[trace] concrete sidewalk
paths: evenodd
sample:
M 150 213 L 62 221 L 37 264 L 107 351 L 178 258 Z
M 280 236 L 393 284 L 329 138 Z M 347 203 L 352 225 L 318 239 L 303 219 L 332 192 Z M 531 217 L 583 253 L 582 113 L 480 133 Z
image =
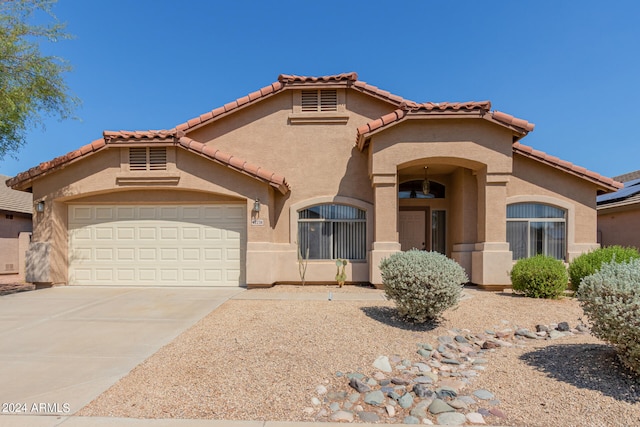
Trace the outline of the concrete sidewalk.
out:
M 7 295 L 0 297 L 0 405 L 0 426 L 9 421 L 3 414 L 15 413 L 24 407 L 30 415 L 40 414 L 71 415 L 97 397 L 132 369 L 232 296 L 245 291 L 241 288 L 165 288 L 69 287 L 65 286 Z

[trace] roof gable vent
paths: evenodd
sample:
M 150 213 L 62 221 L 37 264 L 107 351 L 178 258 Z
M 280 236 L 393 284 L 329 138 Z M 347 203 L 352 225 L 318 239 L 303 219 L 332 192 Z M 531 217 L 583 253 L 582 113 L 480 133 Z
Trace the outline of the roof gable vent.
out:
M 152 171 L 167 170 L 167 158 L 166 147 L 131 147 L 129 150 L 129 169 L 132 171 Z
M 338 110 L 338 95 L 336 89 L 322 89 L 318 90 L 301 90 L 301 112 L 334 112 Z

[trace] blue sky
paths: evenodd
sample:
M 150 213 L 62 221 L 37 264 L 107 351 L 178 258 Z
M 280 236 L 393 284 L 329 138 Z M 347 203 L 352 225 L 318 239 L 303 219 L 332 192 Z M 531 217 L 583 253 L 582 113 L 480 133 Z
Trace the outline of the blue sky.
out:
M 28 143 L 16 156 L 0 161 L 0 174 L 13 175 L 100 138 L 103 130 L 167 129 L 276 81 L 279 74 L 322 75 L 355 71 L 363 81 L 417 102 L 491 100 L 493 108 L 536 123 L 536 129 L 521 142 L 609 177 L 640 169 L 640 135 L 634 127 L 640 123 L 640 1 L 561 1 L 557 0 L 431 1 L 427 0 L 398 2 L 353 0 L 349 2 L 240 0 L 59 0 L 53 11 L 75 38 L 44 46 L 45 52 L 66 58 L 74 68 L 66 77 L 71 89 L 83 102 L 76 112 L 78 120 L 46 120 L 46 129 L 33 129 L 28 135 Z

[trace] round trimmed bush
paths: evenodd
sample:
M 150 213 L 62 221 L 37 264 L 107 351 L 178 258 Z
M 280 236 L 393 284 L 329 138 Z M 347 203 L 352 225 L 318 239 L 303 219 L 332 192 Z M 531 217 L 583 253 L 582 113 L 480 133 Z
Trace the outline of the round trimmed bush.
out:
M 556 259 L 545 255 L 537 255 L 535 256 L 518 260 L 514 266 L 510 274 L 513 290 L 528 297 L 539 298 L 559 298 L 567 288 L 568 278 L 567 270 L 562 261 Z
M 570 264 L 568 270 L 572 289 L 578 290 L 582 279 L 594 273 L 599 270 L 602 264 L 614 261 L 619 263 L 628 261 L 634 259 L 640 258 L 640 253 L 636 248 L 630 247 L 624 247 L 617 245 L 600 248 L 583 254 L 574 259 Z
M 380 267 L 386 296 L 395 302 L 398 311 L 401 317 L 411 322 L 422 323 L 437 319 L 445 310 L 454 306 L 458 303 L 463 285 L 468 282 L 468 278 L 463 268 L 454 261 L 439 253 L 414 250 L 396 253 L 380 262 Z
M 622 263 L 614 262 L 604 263 L 598 271 L 591 275 L 584 278 L 576 295 L 592 325 L 591 330 L 595 336 L 613 345 L 621 362 L 638 375 L 640 375 L 640 259 L 635 259 Z

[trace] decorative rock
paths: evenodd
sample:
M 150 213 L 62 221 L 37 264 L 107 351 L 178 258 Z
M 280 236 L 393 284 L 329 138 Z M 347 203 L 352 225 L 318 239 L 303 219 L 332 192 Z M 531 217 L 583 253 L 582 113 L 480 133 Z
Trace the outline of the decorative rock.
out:
M 452 358 L 444 358 L 440 361 L 447 364 L 455 365 L 459 365 L 461 363 L 457 360 Z
M 467 409 L 468 405 L 468 404 L 463 401 L 459 399 L 455 399 L 447 403 L 455 409 Z
M 433 350 L 433 346 L 431 344 L 427 343 L 419 343 L 418 345 L 419 347 L 428 351 L 432 351 Z
M 412 406 L 414 401 L 413 397 L 410 393 L 406 393 L 398 399 L 398 404 L 404 409 L 406 409 Z
M 496 407 L 489 409 L 489 412 L 490 414 L 500 418 L 506 418 L 506 414 L 503 411 Z
M 413 388 L 413 392 L 415 393 L 417 397 L 421 398 L 425 398 L 432 397 L 435 393 L 426 386 L 427 385 L 421 384 L 415 384 Z
M 410 381 L 401 378 L 395 377 L 394 376 L 391 380 L 392 383 L 396 385 L 406 385 L 410 384 Z
M 380 420 L 379 416 L 375 413 L 362 411 L 363 412 L 358 412 L 358 416 L 363 422 L 368 423 L 376 423 Z
M 440 343 L 444 344 L 451 343 L 453 342 L 453 338 L 450 336 L 440 336 L 437 338 Z
M 353 408 L 355 412 L 360 412 L 364 411 L 364 407 L 363 409 L 362 405 L 357 405 Z
M 394 388 L 387 386 L 385 386 L 380 388 L 380 392 L 381 390 L 384 394 L 389 395 L 389 393 L 390 393 L 394 392 Z
M 492 393 L 487 390 L 483 389 L 480 389 L 473 392 L 473 395 L 478 398 L 482 400 L 490 400 L 494 398 L 495 397 Z
M 489 341 L 485 341 L 482 346 L 483 349 L 488 349 L 499 348 L 500 346 L 497 342 L 492 340 L 487 340 Z
M 358 372 L 354 373 L 349 373 L 345 376 L 350 379 L 355 378 L 361 380 L 365 377 L 364 376 L 362 373 L 357 373 Z
M 420 420 L 417 418 L 413 416 L 408 416 L 403 419 L 403 423 L 406 424 L 420 424 Z
M 382 381 L 386 379 L 386 376 L 381 372 L 375 372 L 373 376 L 373 378 L 377 381 Z
M 323 385 L 318 385 L 316 388 L 316 393 L 319 395 L 323 395 L 327 393 L 327 388 Z
M 420 349 L 416 352 L 423 357 L 428 358 L 430 358 L 433 352 L 425 349 Z
M 451 387 L 443 386 L 435 390 L 437 396 L 442 399 L 447 398 L 453 398 L 457 397 L 457 391 Z
M 398 393 L 394 392 L 389 392 L 391 393 L 387 393 L 387 396 L 392 399 L 396 401 L 398 401 L 399 400 L 401 396 Z
M 419 405 L 410 410 L 410 415 L 411 415 L 416 417 L 420 419 L 424 419 L 427 417 L 426 408 L 424 405 Z
M 391 405 L 386 405 L 385 408 L 386 411 L 389 416 L 390 417 L 394 417 L 396 412 L 394 407 Z
M 536 326 L 536 331 L 539 332 L 548 332 L 549 330 L 550 329 L 546 326 L 541 324 L 537 325 Z
M 378 383 L 375 379 L 371 378 L 369 378 L 368 380 L 367 378 L 366 384 L 373 387 L 378 385 Z
M 492 414 L 485 408 L 479 408 L 477 412 L 481 414 L 481 415 L 487 417 L 485 416 L 489 416 Z
M 356 378 L 351 378 L 349 382 L 349 385 L 354 389 L 360 393 L 363 393 L 371 391 L 371 387 L 363 382 Z
M 463 401 L 465 403 L 470 404 L 468 405 L 474 404 L 477 402 L 470 396 L 458 396 L 457 400 Z
M 421 377 L 416 377 L 414 380 L 415 383 L 422 384 L 429 384 L 433 383 L 433 379 L 428 376 L 419 376 Z
M 307 415 L 311 415 L 316 411 L 311 407 L 306 407 L 303 409 L 303 413 L 305 413 Z
M 553 330 L 549 331 L 549 339 L 554 340 L 562 337 L 565 335 L 561 332 L 556 330 Z
M 337 411 L 330 416 L 330 420 L 339 422 L 343 421 L 352 423 L 354 419 L 354 416 L 352 412 L 346 411 Z
M 477 424 L 486 424 L 485 420 L 481 414 L 476 412 L 472 412 L 472 413 L 465 414 L 467 419 L 470 423 Z
M 437 421 L 439 425 L 462 425 L 466 422 L 466 418 L 464 414 L 459 413 L 455 412 L 450 412 L 448 413 L 443 413 L 437 416 Z
M 428 409 L 430 413 L 435 414 L 439 414 L 445 412 L 455 412 L 455 409 L 442 400 L 440 399 L 436 399 L 430 404 Z
M 383 393 L 382 392 L 382 391 L 377 390 L 368 393 L 365 395 L 364 402 L 371 405 L 375 406 L 379 406 L 385 402 L 385 398 Z
M 415 362 L 414 366 L 417 367 L 420 372 L 431 372 L 431 367 L 428 365 L 424 363 L 418 363 L 420 362 L 416 363 Z
M 320 405 L 321 403 L 321 402 L 317 397 L 313 397 L 311 400 L 311 403 L 316 406 Z
M 590 330 L 586 325 L 582 324 L 578 324 L 576 327 L 577 332 L 586 333 L 590 332 Z
M 557 328 L 555 328 L 559 331 L 566 332 L 570 330 L 569 324 L 566 322 L 559 322 Z
M 341 391 L 343 392 L 331 392 L 327 393 L 326 398 L 329 401 L 340 401 L 344 400 L 347 396 L 347 392 Z
M 456 335 L 454 339 L 455 339 L 456 342 L 461 343 L 467 344 L 468 342 L 468 340 L 464 337 L 460 335 Z
M 360 393 L 354 392 L 356 393 L 351 393 L 348 398 L 349 402 L 354 403 L 361 399 L 359 398 L 361 397 Z
M 342 409 L 339 403 L 337 402 L 332 402 L 329 407 L 332 412 L 336 412 L 341 410 Z
M 377 369 L 378 369 L 383 372 L 392 372 L 392 369 L 389 360 L 390 359 L 386 356 L 380 356 L 374 361 L 373 366 Z

